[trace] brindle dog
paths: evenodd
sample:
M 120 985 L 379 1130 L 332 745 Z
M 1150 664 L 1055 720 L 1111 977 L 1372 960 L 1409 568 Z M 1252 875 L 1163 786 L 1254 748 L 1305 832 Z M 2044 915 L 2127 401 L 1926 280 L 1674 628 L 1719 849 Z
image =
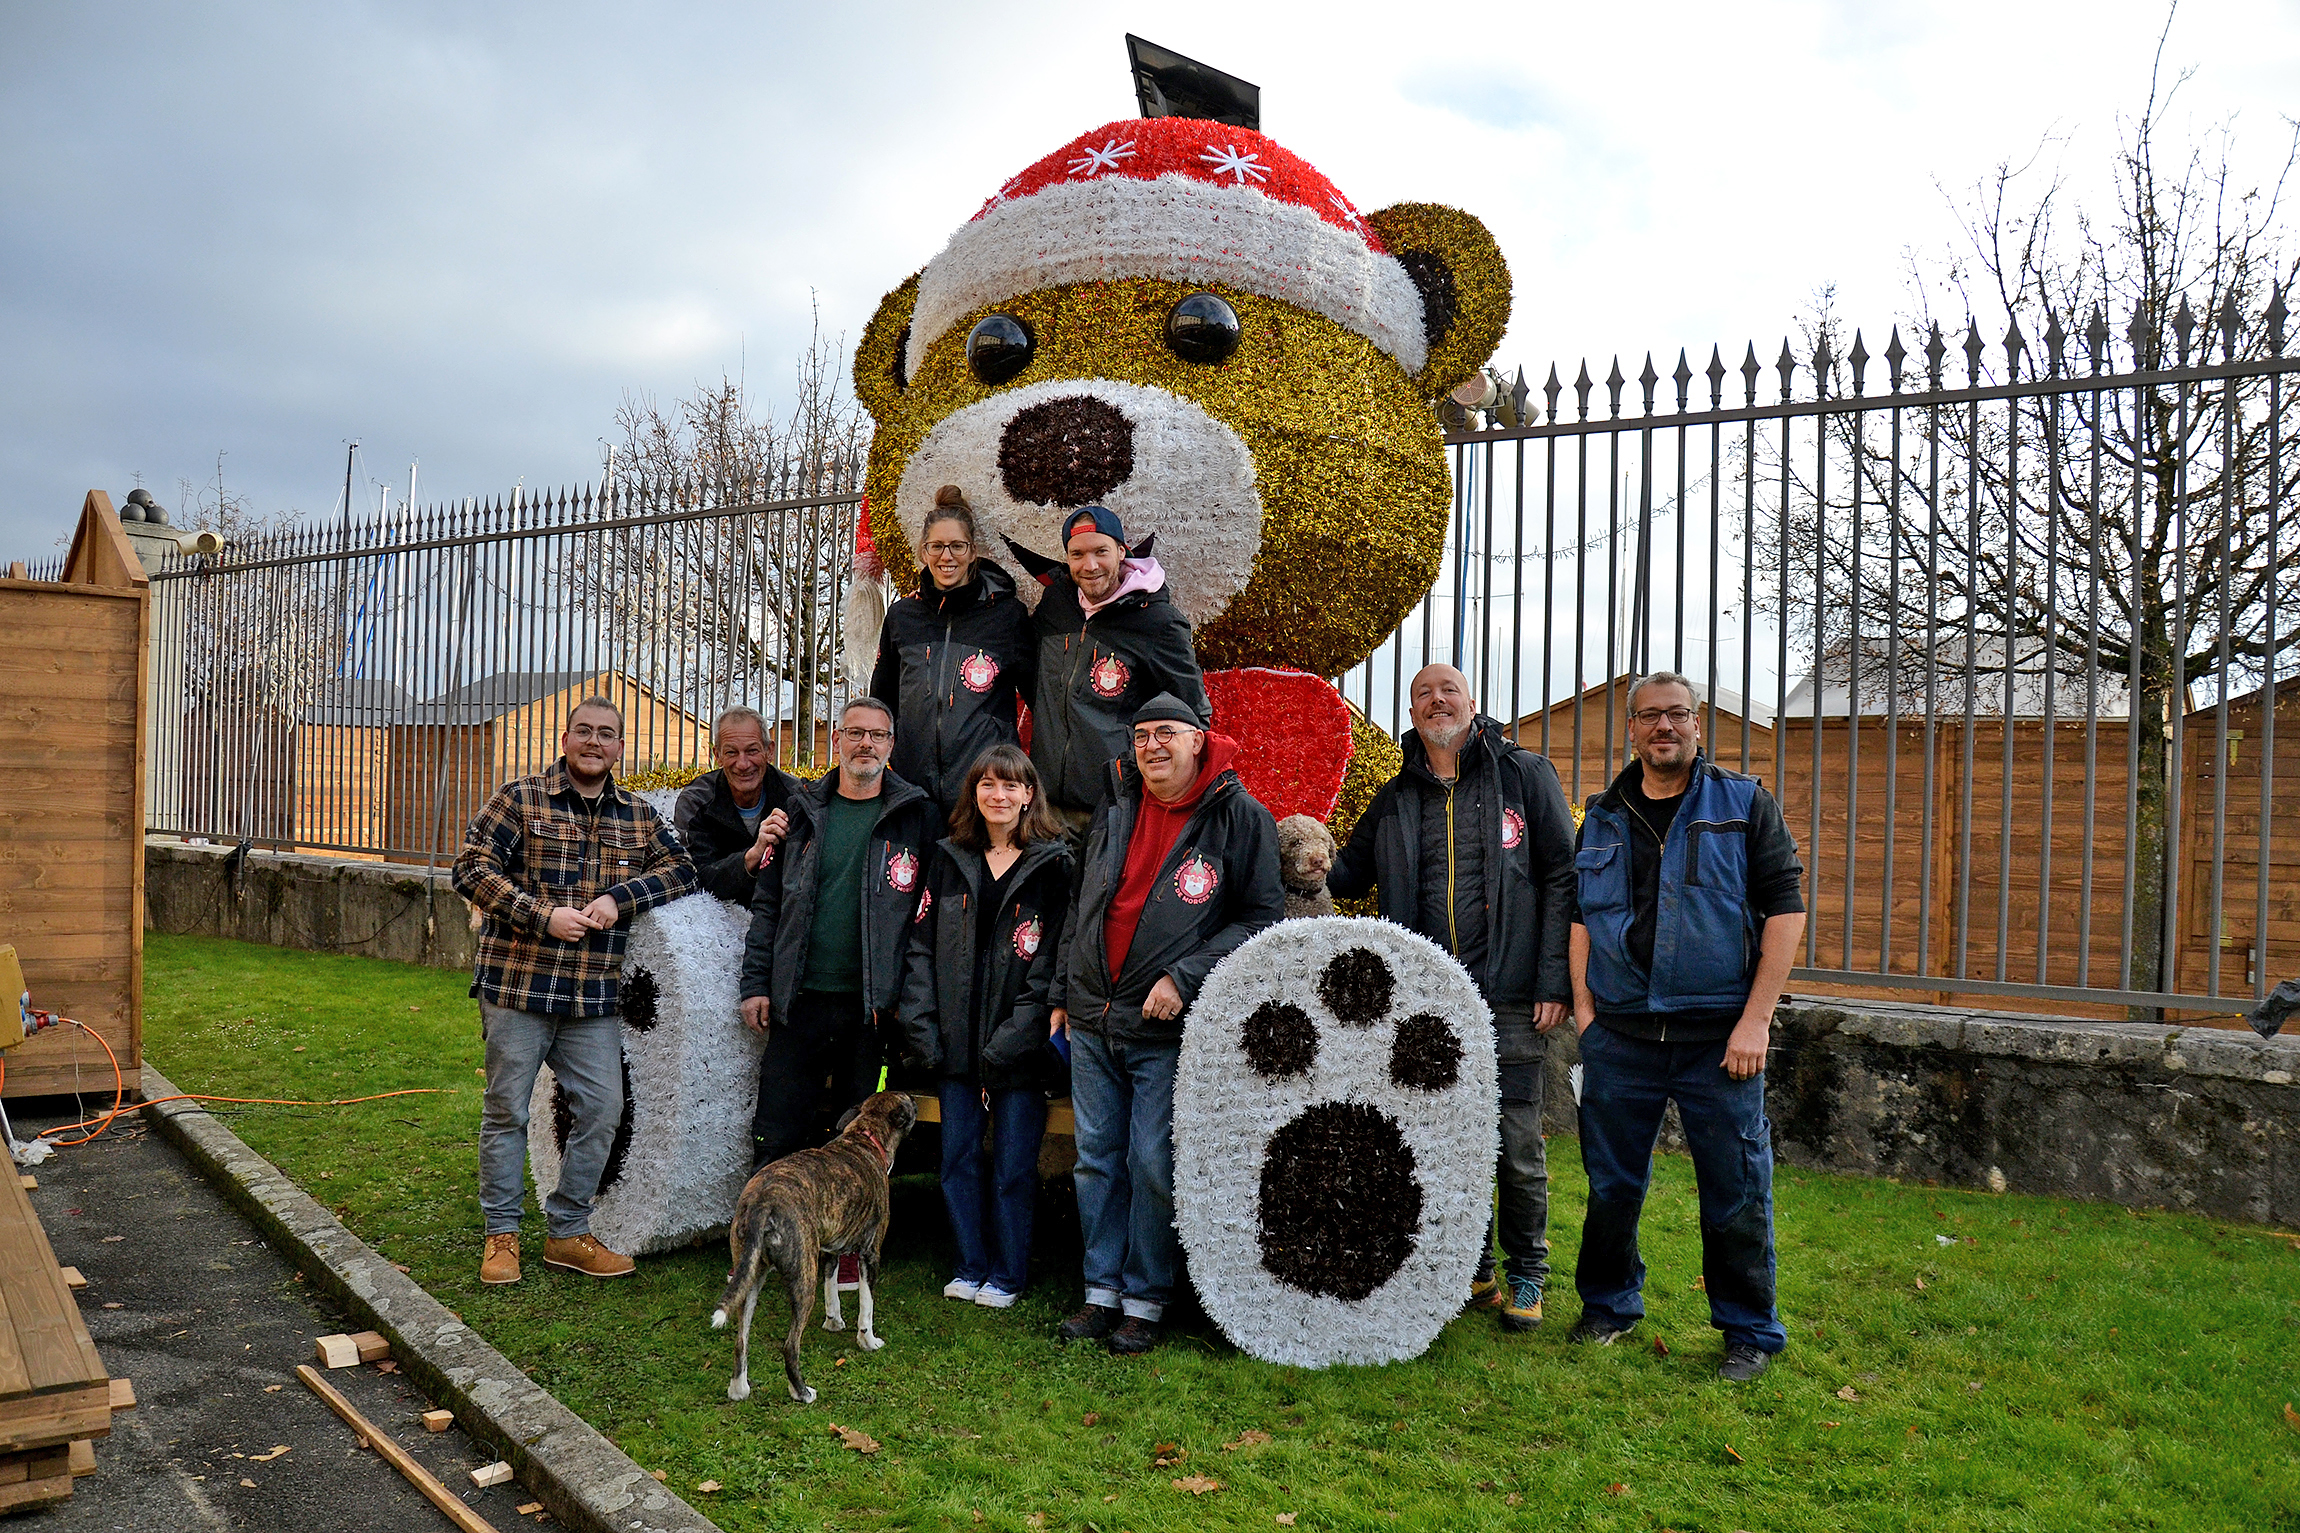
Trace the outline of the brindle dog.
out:
M 845 1329 L 836 1281 L 839 1255 L 856 1254 L 861 1268 L 857 1341 L 867 1351 L 885 1345 L 873 1332 L 873 1286 L 890 1217 L 888 1172 L 902 1139 L 918 1120 L 914 1099 L 902 1092 L 880 1091 L 840 1119 L 840 1135 L 826 1146 L 800 1151 L 769 1164 L 752 1177 L 740 1197 L 729 1234 L 733 1268 L 711 1323 L 722 1329 L 739 1310 L 735 1373 L 728 1390 L 729 1399 L 741 1402 L 751 1394 L 747 1368 L 751 1321 L 768 1266 L 782 1275 L 793 1313 L 783 1349 L 789 1393 L 798 1403 L 813 1403 L 817 1393 L 802 1379 L 798 1356 L 818 1281 L 824 1294 L 826 1331 Z

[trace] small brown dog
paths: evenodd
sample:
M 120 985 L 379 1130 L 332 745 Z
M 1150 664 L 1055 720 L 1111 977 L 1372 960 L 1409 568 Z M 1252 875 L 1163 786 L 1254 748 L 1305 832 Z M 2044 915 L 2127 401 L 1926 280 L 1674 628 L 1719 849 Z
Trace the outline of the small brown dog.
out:
M 793 1312 L 783 1349 L 789 1393 L 799 1403 L 813 1403 L 817 1393 L 803 1381 L 798 1360 L 818 1281 L 824 1293 L 826 1331 L 845 1329 L 836 1281 L 839 1256 L 856 1254 L 861 1268 L 856 1341 L 866 1351 L 884 1346 L 873 1330 L 873 1287 L 890 1218 L 888 1170 L 904 1137 L 917 1121 L 916 1103 L 905 1093 L 882 1090 L 845 1115 L 831 1144 L 787 1155 L 754 1173 L 739 1199 L 730 1230 L 732 1270 L 711 1322 L 716 1329 L 737 1318 L 736 1370 L 727 1392 L 731 1400 L 742 1401 L 752 1393 L 746 1365 L 753 1312 L 769 1265 L 782 1276 Z
M 1305 814 L 1293 814 L 1277 822 L 1281 878 L 1284 888 L 1284 917 L 1331 916 L 1337 912 L 1325 882 L 1335 856 L 1335 844 L 1326 827 Z

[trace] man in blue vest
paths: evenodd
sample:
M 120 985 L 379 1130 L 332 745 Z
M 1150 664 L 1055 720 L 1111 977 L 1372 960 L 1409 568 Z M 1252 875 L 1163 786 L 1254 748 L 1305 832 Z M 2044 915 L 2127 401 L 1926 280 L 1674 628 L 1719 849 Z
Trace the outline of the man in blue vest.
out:
M 1675 1100 L 1696 1171 L 1705 1280 L 1712 1322 L 1727 1340 L 1719 1377 L 1740 1383 L 1757 1378 L 1786 1343 L 1775 1299 L 1771 1137 L 1763 1099 L 1771 1018 L 1805 927 L 1799 856 L 1775 800 L 1754 779 L 1716 767 L 1701 754 L 1697 696 L 1685 676 L 1655 671 L 1630 689 L 1629 763 L 1610 787 L 1589 801 L 1576 852 L 1578 915 L 1571 931 L 1570 964 L 1583 1071 L 1579 1125 L 1590 1194 L 1575 1276 L 1583 1310 L 1569 1339 L 1604 1346 L 1627 1334 L 1644 1313 L 1637 1229 L 1664 1107 Z

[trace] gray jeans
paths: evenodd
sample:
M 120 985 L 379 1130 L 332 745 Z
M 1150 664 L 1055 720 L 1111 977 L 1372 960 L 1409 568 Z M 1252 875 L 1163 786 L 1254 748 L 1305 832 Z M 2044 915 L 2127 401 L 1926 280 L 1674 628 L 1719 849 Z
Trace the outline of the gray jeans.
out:
M 1501 1142 L 1497 1163 L 1498 1212 L 1482 1252 L 1477 1275 L 1481 1280 L 1490 1274 L 1494 1239 L 1497 1234 L 1509 1274 L 1545 1288 L 1550 1272 L 1547 1238 L 1548 1186 L 1543 1125 L 1543 1079 L 1547 1040 L 1536 1031 L 1530 1011 L 1495 1007 Z
M 623 1112 L 623 1078 L 619 1016 L 580 1018 L 546 1015 L 501 1007 L 482 1001 L 486 1078 L 480 1141 L 480 1193 L 486 1234 L 518 1232 L 524 1204 L 529 1108 L 540 1066 L 549 1063 L 564 1093 L 571 1121 L 556 1189 L 544 1200 L 547 1233 L 555 1238 L 587 1234 L 591 1205 L 606 1166 Z

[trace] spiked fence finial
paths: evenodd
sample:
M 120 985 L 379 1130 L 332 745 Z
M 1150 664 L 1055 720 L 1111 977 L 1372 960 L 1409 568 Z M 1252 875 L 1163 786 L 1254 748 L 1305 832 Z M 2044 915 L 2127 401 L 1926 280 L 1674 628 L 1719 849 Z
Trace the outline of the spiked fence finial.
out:
M 1574 386 L 1576 391 L 1579 417 L 1584 420 L 1588 419 L 1590 395 L 1594 386 L 1588 371 L 1586 359 L 1584 357 Z
M 1979 371 L 1985 347 L 1977 328 L 1977 323 L 1968 316 L 1968 336 L 1963 348 L 1967 361 L 1968 386 L 1977 386 L 1979 382 Z
M 1942 386 L 1942 370 L 1947 349 L 1940 323 L 1936 320 L 1931 323 L 1929 338 L 1925 350 L 1928 366 L 1928 388 L 1937 392 Z
M 1613 359 L 1606 382 L 1609 393 L 1610 416 L 1617 417 L 1621 414 L 1621 397 L 1622 391 L 1627 381 L 1620 369 L 1617 353 Z
M 2048 323 L 2044 338 L 2048 353 L 2048 376 L 2057 377 L 2062 373 L 2064 362 L 2064 350 L 2067 337 L 2055 312 L 2048 311 Z
M 2233 363 L 2238 343 L 2240 319 L 2232 293 L 2224 295 L 2218 317 L 2223 346 L 2223 363 Z
M 1689 366 L 1686 352 L 1682 347 L 1677 365 L 1671 376 L 1676 386 L 1676 410 L 1680 415 L 1686 412 L 1688 403 L 1690 379 L 1693 375 Z
M 1713 343 L 1712 358 L 1705 372 L 1710 382 L 1710 398 L 1709 407 L 1713 411 L 1721 408 L 1721 397 L 1722 381 L 1727 371 L 1721 359 L 1721 349 Z
M 1890 391 L 1897 394 L 1902 390 L 1905 360 L 1908 354 L 1900 336 L 1896 325 L 1892 328 L 1884 355 L 1888 364 Z
M 1866 350 L 1861 330 L 1857 328 L 1853 344 L 1845 359 L 1850 369 L 1853 392 L 1857 398 L 1865 394 L 1865 369 L 1871 357 Z
M 1554 361 L 1543 389 L 1546 398 L 1548 418 L 1554 421 L 1556 417 L 1558 400 L 1563 390 L 1563 386 L 1559 378 Z
M 1740 369 L 1745 381 L 1745 405 L 1754 407 L 1757 389 L 1757 383 L 1762 371 L 1762 366 L 1755 357 L 1753 340 L 1748 345 L 1744 362 Z
M 2097 304 L 2084 334 L 2088 352 L 2089 371 L 2099 374 L 2108 364 L 2109 331 L 2102 308 Z
M 2264 316 L 2270 355 L 2280 357 L 2283 351 L 2287 313 L 2282 285 L 2278 284 L 2272 291 L 2272 297 Z
M 1781 400 L 1786 403 L 1791 397 L 1793 377 L 1796 366 L 1794 356 L 1785 337 L 1780 356 L 1775 365 L 1780 375 Z
M 1521 427 L 1533 424 L 1528 412 L 1532 392 L 1525 379 L 1522 364 L 1517 370 L 1515 380 L 1509 395 L 1516 423 Z
M 2178 364 L 2184 368 L 2188 366 L 2192 337 L 2198 323 L 2190 306 L 2187 295 L 2183 293 L 2180 307 L 2173 320 L 2178 347 Z

